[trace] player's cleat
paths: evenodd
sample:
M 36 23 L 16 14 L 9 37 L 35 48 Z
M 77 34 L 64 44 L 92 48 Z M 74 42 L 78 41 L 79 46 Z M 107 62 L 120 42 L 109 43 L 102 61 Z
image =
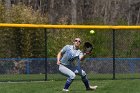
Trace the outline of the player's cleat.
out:
M 85 90 L 89 91 L 93 91 L 97 89 L 96 88 L 99 86 L 91 86 Z
M 70 90 L 66 89 L 61 90 L 67 92 Z

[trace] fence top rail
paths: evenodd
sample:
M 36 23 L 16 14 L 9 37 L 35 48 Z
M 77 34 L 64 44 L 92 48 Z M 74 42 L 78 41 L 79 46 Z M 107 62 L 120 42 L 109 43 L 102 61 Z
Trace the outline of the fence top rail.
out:
M 115 26 L 111 25 L 53 25 L 45 24 L 47 25 L 43 24 L 16 24 L 4 23 L 0 23 L 0 28 L 5 27 L 10 27 L 14 28 L 14 27 L 29 28 L 41 28 L 56 29 L 140 29 L 140 25 L 128 25 L 130 26 L 122 25 Z

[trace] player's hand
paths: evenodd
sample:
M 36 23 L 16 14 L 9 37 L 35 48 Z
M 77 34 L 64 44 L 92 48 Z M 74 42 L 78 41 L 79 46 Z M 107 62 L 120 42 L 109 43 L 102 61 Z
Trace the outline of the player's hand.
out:
M 57 61 L 57 65 L 60 65 L 60 61 Z

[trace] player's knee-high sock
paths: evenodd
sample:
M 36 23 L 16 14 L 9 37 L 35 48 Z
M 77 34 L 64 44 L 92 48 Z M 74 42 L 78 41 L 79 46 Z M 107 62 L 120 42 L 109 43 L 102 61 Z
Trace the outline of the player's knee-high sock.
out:
M 68 78 L 65 84 L 64 89 L 68 89 L 71 84 L 73 80 L 73 79 Z
M 82 77 L 84 76 L 81 77 L 84 84 L 87 89 L 90 87 L 89 84 L 87 77 L 87 76 Z

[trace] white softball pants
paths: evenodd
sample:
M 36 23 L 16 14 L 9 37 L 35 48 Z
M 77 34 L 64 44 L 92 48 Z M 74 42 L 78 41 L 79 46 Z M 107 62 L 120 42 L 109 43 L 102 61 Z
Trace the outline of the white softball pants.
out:
M 76 74 L 80 75 L 82 77 L 86 76 L 85 70 L 84 72 L 81 68 L 81 72 L 80 74 L 78 70 L 75 66 L 75 68 L 65 66 L 61 64 L 59 66 L 59 71 L 66 76 L 67 76 L 71 79 L 74 79 L 76 76 Z

